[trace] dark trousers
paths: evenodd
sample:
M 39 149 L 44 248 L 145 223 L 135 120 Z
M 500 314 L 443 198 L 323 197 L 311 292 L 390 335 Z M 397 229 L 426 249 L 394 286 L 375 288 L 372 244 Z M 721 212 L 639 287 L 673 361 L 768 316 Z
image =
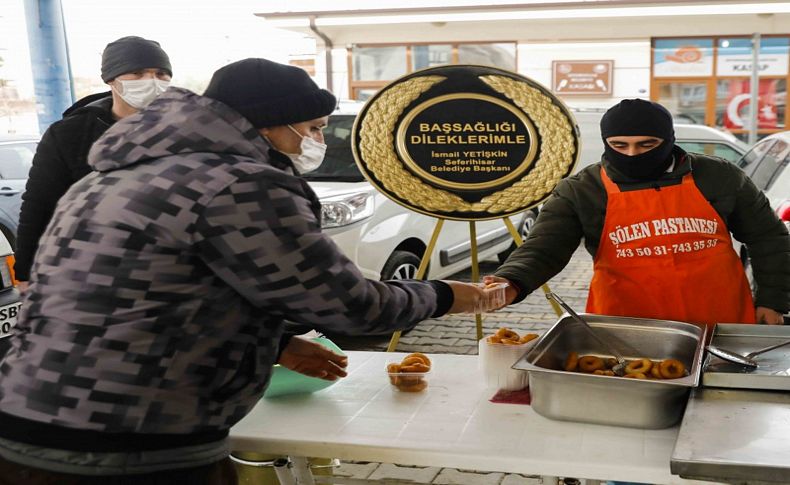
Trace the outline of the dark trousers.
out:
M 228 458 L 209 465 L 137 475 L 109 476 L 91 476 L 67 474 L 47 471 L 18 464 L 6 460 L 0 457 L 0 485 L 185 485 L 237 485 L 237 476 L 234 464 Z

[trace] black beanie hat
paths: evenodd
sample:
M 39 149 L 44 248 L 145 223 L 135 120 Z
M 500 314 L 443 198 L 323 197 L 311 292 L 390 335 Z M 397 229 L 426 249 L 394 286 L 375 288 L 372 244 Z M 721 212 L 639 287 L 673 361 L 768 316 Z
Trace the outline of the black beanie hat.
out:
M 222 67 L 214 73 L 204 95 L 222 102 L 237 111 L 250 121 L 256 129 L 308 121 L 328 115 L 336 108 L 337 101 L 334 95 L 326 90 L 319 88 L 303 69 L 258 58 L 248 58 Z
M 603 139 L 614 136 L 652 136 L 660 138 L 670 143 L 674 143 L 674 132 L 672 116 L 668 110 L 657 103 L 640 99 L 626 99 L 615 105 L 606 112 L 600 121 L 601 134 Z
M 150 68 L 157 68 L 165 70 L 172 76 L 172 70 L 169 58 L 158 42 L 135 36 L 127 36 L 110 43 L 105 48 L 102 54 L 101 76 L 105 83 L 120 75 Z

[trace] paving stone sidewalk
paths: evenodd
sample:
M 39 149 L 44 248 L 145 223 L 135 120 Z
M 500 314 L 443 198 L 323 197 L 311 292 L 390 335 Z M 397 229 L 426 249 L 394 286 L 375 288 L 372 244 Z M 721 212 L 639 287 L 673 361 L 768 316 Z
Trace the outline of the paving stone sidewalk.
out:
M 351 478 L 374 480 L 389 484 L 496 485 L 535 485 L 543 483 L 539 477 L 433 467 L 418 467 L 393 464 L 358 462 L 343 462 L 334 475 Z M 443 353 L 450 354 L 477 354 L 478 345 L 476 337 L 475 320 L 473 315 L 450 315 L 441 318 L 426 320 L 401 337 L 397 350 L 407 352 Z M 519 303 L 483 317 L 484 334 L 490 334 L 502 326 L 506 326 L 520 333 L 530 332 L 541 333 L 556 323 L 557 317 L 542 291 L 537 291 Z M 548 283 L 552 291 L 557 293 L 577 311 L 583 311 L 586 304 L 587 293 L 592 273 L 592 257 L 580 247 L 565 269 Z M 389 336 L 379 337 L 353 338 L 332 337 L 344 350 L 385 351 L 389 342 Z M 483 261 L 480 266 L 480 275 L 492 274 L 498 265 L 495 261 Z M 471 271 L 464 271 L 449 278 L 461 281 L 471 281 Z

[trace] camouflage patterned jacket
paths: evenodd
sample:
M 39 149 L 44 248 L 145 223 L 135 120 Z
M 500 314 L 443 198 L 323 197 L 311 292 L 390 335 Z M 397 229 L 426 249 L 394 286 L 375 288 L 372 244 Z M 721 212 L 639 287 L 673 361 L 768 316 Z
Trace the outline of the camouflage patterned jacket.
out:
M 289 161 L 274 160 L 265 141 L 246 119 L 222 103 L 173 87 L 147 109 L 116 124 L 94 145 L 88 161 L 96 171 L 74 185 L 59 203 L 35 258 L 30 288 L 10 350 L 0 369 L 0 437 L 55 448 L 105 451 L 192 444 L 224 437 L 230 427 L 248 413 L 263 393 L 275 361 L 284 318 L 338 334 L 359 334 L 408 328 L 420 320 L 447 311 L 447 286 L 437 282 L 382 282 L 367 280 L 320 229 L 320 204 L 307 184 L 294 174 Z

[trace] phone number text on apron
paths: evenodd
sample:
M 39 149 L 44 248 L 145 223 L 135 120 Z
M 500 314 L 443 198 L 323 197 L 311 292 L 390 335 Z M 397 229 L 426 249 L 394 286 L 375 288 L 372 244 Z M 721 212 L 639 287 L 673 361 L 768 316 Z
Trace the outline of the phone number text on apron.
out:
M 671 254 L 691 253 L 715 247 L 718 243 L 718 239 L 707 239 L 688 242 L 675 243 L 667 245 L 658 245 L 650 247 L 628 248 L 616 249 L 616 258 L 622 258 L 660 256 Z

